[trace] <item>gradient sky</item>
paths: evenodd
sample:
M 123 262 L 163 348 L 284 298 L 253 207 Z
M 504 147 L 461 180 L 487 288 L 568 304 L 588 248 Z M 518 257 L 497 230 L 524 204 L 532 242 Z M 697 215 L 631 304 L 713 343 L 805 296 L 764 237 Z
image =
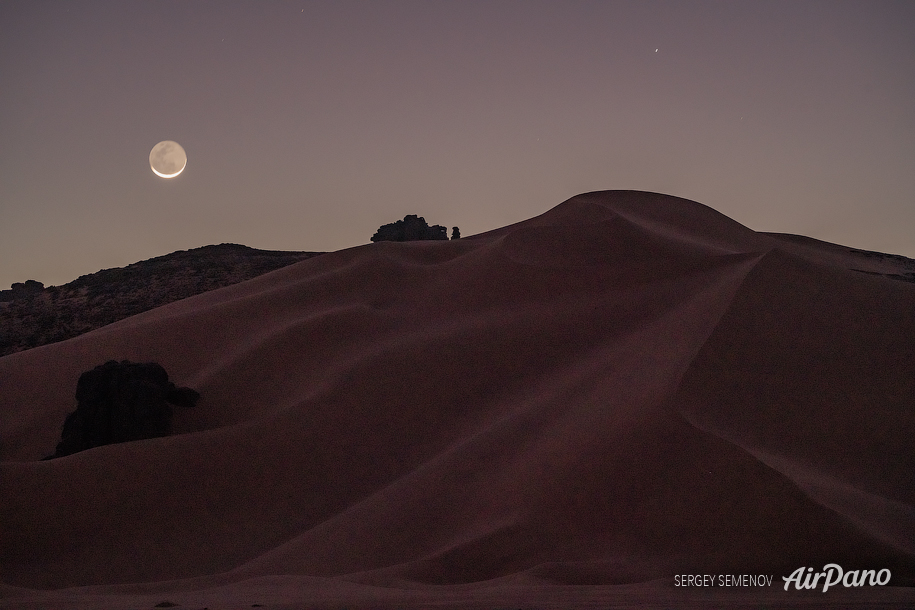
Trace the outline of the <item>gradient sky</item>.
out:
M 4 0 L 0 13 L 0 288 L 31 278 L 53 286 L 99 270 L 212 243 L 234 242 L 267 249 L 330 251 L 367 243 L 378 226 L 417 212 L 433 224 L 458 225 L 465 236 L 536 216 L 579 192 L 607 189 L 641 189 L 676 195 L 705 203 L 753 229 L 802 234 L 855 247 L 915 256 L 915 2 L 766 1 L 682 2 L 473 2 L 295 2 L 53 2 Z M 181 143 L 189 155 L 186 171 L 168 181 L 152 174 L 147 157 L 154 144 L 167 138 Z

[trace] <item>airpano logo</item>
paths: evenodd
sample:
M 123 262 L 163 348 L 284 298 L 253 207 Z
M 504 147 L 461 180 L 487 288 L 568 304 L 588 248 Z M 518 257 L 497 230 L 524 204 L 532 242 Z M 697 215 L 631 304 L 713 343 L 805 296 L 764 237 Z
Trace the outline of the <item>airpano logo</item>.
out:
M 822 592 L 826 592 L 829 588 L 840 584 L 844 587 L 881 586 L 888 584 L 891 578 L 891 573 L 889 569 L 873 570 L 850 570 L 846 573 L 842 567 L 833 563 L 824 565 L 822 572 L 813 573 L 813 567 L 801 567 L 797 569 L 788 577 L 781 577 L 785 581 L 784 588 L 786 592 L 793 582 L 796 590 L 809 589 L 816 589 L 822 580 Z

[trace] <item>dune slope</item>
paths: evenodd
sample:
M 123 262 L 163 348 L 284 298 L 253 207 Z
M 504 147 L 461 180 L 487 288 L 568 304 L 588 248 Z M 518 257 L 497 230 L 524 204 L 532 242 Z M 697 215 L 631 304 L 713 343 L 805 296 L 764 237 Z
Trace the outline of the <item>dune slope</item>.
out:
M 0 357 L 0 579 L 14 598 L 27 589 L 122 585 L 186 580 L 184 588 L 221 586 L 282 575 L 365 588 L 460 587 L 483 581 L 598 586 L 644 583 L 685 573 L 762 573 L 786 576 L 799 566 L 829 563 L 893 571 L 893 585 L 915 586 L 915 284 L 888 278 L 897 262 L 866 258 L 841 248 L 757 233 L 698 203 L 650 193 L 611 191 L 580 195 L 529 221 L 458 241 L 373 244 L 328 254 L 129 318 L 68 341 Z M 109 359 L 161 362 L 175 382 L 201 392 L 197 408 L 176 412 L 174 436 L 102 447 L 52 461 L 37 461 L 53 451 L 80 373 Z

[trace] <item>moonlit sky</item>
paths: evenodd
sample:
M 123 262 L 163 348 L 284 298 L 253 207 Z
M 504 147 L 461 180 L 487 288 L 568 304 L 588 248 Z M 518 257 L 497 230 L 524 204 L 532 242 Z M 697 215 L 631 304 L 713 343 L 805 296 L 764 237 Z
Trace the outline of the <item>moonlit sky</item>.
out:
M 0 9 L 0 289 L 27 278 L 58 286 L 85 274 L 180 250 L 229 241 L 266 249 L 326 251 L 367 243 L 378 226 L 417 212 L 432 224 L 457 225 L 465 236 L 530 218 L 583 191 L 639 188 L 701 201 L 755 230 L 802 234 L 855 247 L 915 256 L 915 2 L 841 1 L 605 2 L 470 1 L 367 2 L 51 2 L 6 0 Z M 149 151 L 160 140 L 176 140 L 187 150 L 188 168 L 176 179 L 160 179 L 149 170 Z

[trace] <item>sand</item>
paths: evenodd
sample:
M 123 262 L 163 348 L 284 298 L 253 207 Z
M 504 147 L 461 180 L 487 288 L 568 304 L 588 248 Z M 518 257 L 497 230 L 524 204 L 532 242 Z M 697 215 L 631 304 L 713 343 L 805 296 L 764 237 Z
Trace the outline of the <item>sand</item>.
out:
M 915 284 L 890 278 L 904 263 L 802 238 L 757 233 L 699 203 L 649 192 L 611 191 L 579 195 L 528 221 L 457 241 L 371 244 L 323 255 L 229 287 L 169 304 L 75 338 L 0 359 L 0 608 L 150 608 L 165 601 L 189 608 L 474 607 L 478 608 L 779 607 L 915 607 Z M 176 411 L 174 436 L 101 447 L 52 461 L 38 461 L 53 452 L 80 373 L 110 359 L 160 362 L 175 382 L 200 391 L 198 407 Z M 785 592 L 783 578 L 804 565 L 820 572 L 830 562 L 849 570 L 890 570 L 888 585 Z M 680 587 L 678 576 L 771 576 L 770 586 Z

